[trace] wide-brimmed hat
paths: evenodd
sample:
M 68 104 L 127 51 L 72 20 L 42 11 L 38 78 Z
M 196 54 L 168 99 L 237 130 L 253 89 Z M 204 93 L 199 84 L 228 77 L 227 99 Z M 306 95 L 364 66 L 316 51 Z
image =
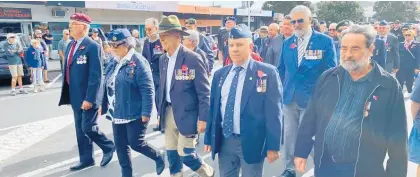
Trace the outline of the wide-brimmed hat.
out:
M 163 16 L 159 25 L 159 29 L 158 33 L 162 33 L 172 31 L 176 31 L 180 32 L 183 36 L 187 36 L 190 35 L 186 32 L 182 30 L 182 27 L 179 20 L 177 16 L 173 15 L 168 15 L 170 16 Z

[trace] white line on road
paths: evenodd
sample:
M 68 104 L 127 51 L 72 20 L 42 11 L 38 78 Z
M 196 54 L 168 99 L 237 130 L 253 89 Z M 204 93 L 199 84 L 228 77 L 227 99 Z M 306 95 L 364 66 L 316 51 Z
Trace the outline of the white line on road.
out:
M 17 129 L 2 136 L 0 136 L 0 163 L 26 149 L 44 139 L 70 124 L 73 122 L 73 116 L 63 116 L 51 119 L 47 119 L 23 125 Z
M 46 88 L 50 88 L 62 75 L 62 73 L 59 74 L 59 75 L 54 78 L 52 82 L 47 85 Z
M 68 168 L 67 166 L 70 165 L 70 164 L 75 163 L 79 161 L 79 157 L 78 156 L 55 164 L 38 169 L 33 171 L 22 174 L 16 177 L 33 177 L 37 175 L 44 174 L 47 172 L 54 170 L 58 170 L 56 169 L 63 166 L 65 166 L 67 167 L 62 167 L 64 168 Z M 147 138 L 155 136 L 161 133 L 162 132 L 154 132 L 146 135 L 145 138 Z M 94 151 L 94 154 L 95 156 L 103 152 L 102 151 L 101 149 Z M 115 160 L 116 158 L 112 159 Z
M 0 98 L 0 101 L 9 100 L 16 99 L 25 98 L 37 96 L 41 96 L 43 95 L 50 94 L 58 92 L 61 92 L 61 90 L 52 90 L 50 91 L 40 92 L 36 94 L 22 94 L 15 96 L 10 96 L 2 98 Z

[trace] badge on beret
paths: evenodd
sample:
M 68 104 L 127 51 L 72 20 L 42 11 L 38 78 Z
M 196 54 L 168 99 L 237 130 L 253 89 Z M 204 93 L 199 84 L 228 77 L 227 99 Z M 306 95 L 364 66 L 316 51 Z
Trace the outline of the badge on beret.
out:
M 117 40 L 116 36 L 113 36 L 112 40 L 115 41 Z

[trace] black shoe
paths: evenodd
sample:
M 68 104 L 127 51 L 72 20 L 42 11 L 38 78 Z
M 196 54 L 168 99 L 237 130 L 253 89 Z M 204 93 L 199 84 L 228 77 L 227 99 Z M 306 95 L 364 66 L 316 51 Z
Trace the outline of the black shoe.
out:
M 70 167 L 70 170 L 73 171 L 77 171 L 90 167 L 95 165 L 95 163 L 93 162 L 89 163 L 79 163 L 75 165 Z
M 109 151 L 111 152 L 105 153 L 103 154 L 103 158 L 100 164 L 101 167 L 103 167 L 107 165 L 112 159 L 114 151 L 114 150 Z
M 159 150 L 159 158 L 160 159 L 156 160 L 156 171 L 157 175 L 159 175 L 164 171 L 165 167 L 165 152 L 161 150 L 160 152 Z
M 291 170 L 285 170 L 281 176 L 279 177 L 296 177 L 296 172 Z
M 157 126 L 153 128 L 153 131 L 159 131 L 160 130 L 158 124 Z

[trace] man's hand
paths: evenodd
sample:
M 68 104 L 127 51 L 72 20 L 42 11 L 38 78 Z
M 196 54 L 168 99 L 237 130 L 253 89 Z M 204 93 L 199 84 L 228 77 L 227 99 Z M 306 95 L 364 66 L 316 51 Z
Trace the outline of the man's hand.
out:
M 305 171 L 306 166 L 306 162 L 307 160 L 303 158 L 297 157 L 295 157 L 294 161 L 296 169 L 299 173 L 304 173 Z
M 420 69 L 415 69 L 415 73 L 418 74 L 420 71 Z
M 150 121 L 150 117 L 142 116 L 142 122 L 145 123 L 149 121 Z
M 277 151 L 267 151 L 267 157 L 266 157 L 269 163 L 272 163 L 276 161 L 279 157 L 279 152 Z
M 394 69 L 394 73 L 397 73 L 398 71 L 398 69 Z
M 206 128 L 206 122 L 203 121 L 199 121 L 198 124 L 198 130 L 197 128 L 198 133 L 202 133 L 205 132 Z
M 87 110 L 91 109 L 93 104 L 87 101 L 83 101 L 81 109 L 83 110 Z
M 204 151 L 207 152 L 211 152 L 211 146 L 207 145 L 204 146 Z
M 102 107 L 99 107 L 98 112 L 98 116 L 101 116 L 102 114 Z

